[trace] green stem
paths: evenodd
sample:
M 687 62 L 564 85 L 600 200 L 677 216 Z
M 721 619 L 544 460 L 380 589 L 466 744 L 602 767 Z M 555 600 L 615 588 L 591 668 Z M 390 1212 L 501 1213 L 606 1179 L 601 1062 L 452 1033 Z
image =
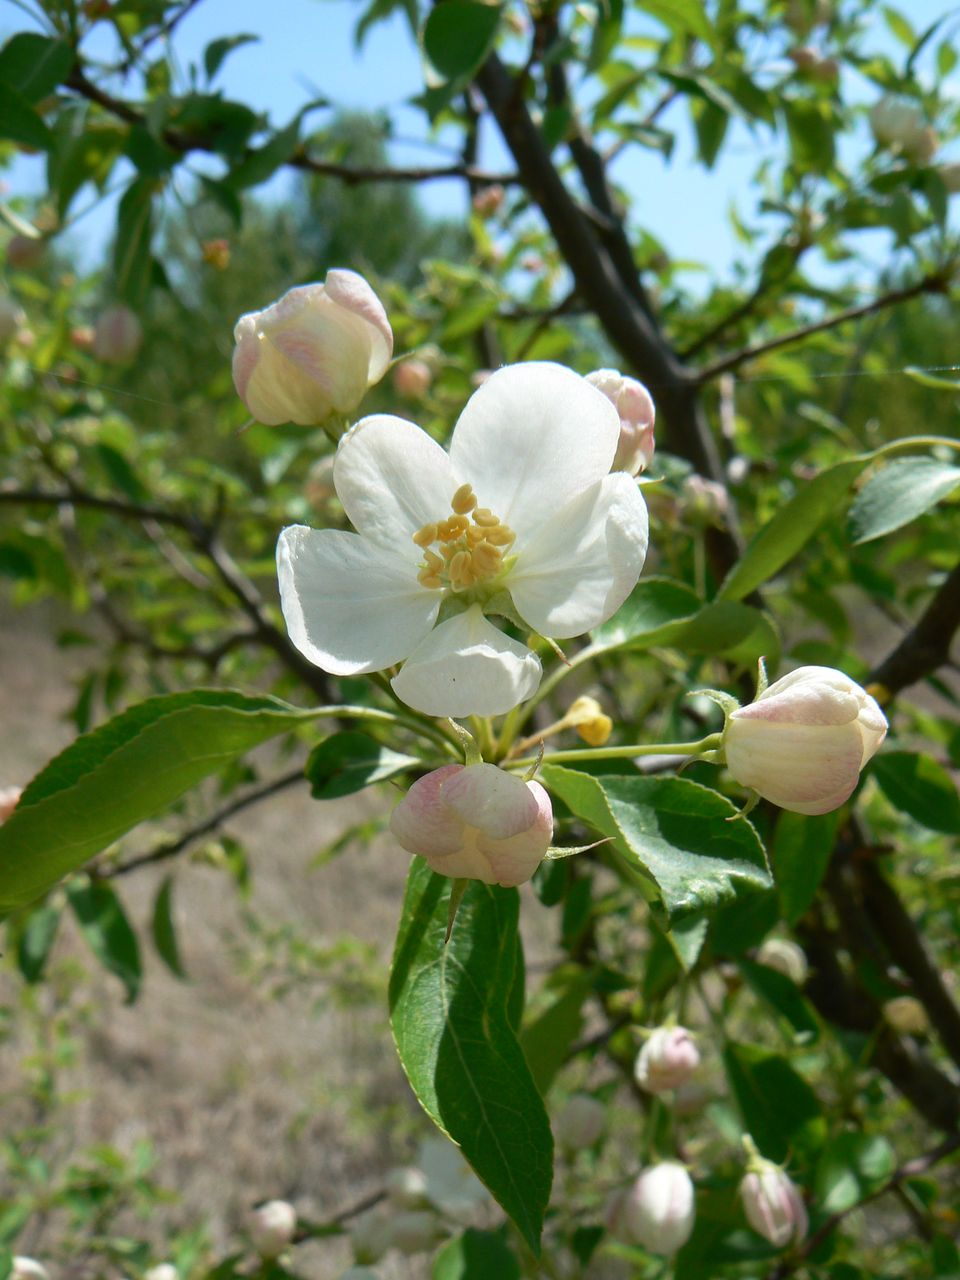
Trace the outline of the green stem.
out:
M 397 725 L 431 741 L 451 754 L 458 754 L 451 739 L 428 723 L 423 723 L 412 717 L 377 708 L 345 704 L 335 704 L 311 708 L 305 713 L 305 717 L 313 718 L 332 717 L 365 720 L 375 723 Z
M 574 749 L 551 752 L 544 757 L 544 764 L 613 759 L 629 759 L 637 756 L 668 755 L 695 756 L 717 749 L 721 745 L 722 735 L 719 731 L 694 742 L 678 743 L 636 744 L 607 747 Z M 527 768 L 536 761 L 537 756 L 529 756 L 508 761 L 509 769 Z

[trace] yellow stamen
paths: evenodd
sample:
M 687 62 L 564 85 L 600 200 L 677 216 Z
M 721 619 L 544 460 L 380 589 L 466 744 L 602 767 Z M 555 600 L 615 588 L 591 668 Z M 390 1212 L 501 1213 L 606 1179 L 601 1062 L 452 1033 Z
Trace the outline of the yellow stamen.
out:
M 473 519 L 477 525 L 488 527 L 498 526 L 500 522 L 498 517 L 488 509 L 478 507 L 473 512 Z
M 477 506 L 477 499 L 470 484 L 466 483 L 457 490 L 451 500 L 451 506 L 454 512 L 461 515 L 466 515 Z
M 478 526 L 472 526 L 466 530 L 466 539 L 468 546 L 472 547 L 488 539 L 488 531 Z
M 427 547 L 437 539 L 437 525 L 433 523 L 426 524 L 413 535 L 413 540 L 415 544 L 421 547 Z
M 488 543 L 481 543 L 472 550 L 472 563 L 475 571 L 484 576 L 491 574 L 499 569 L 502 559 L 500 551 Z
M 426 568 L 431 572 L 438 572 L 444 567 L 444 560 L 432 551 L 426 550 L 424 559 Z
M 486 541 L 497 547 L 506 547 L 513 543 L 516 536 L 512 529 L 499 523 L 497 526 L 487 529 L 485 532 Z
M 418 582 L 429 589 L 437 589 L 441 588 L 443 584 L 440 575 L 425 568 L 418 573 Z

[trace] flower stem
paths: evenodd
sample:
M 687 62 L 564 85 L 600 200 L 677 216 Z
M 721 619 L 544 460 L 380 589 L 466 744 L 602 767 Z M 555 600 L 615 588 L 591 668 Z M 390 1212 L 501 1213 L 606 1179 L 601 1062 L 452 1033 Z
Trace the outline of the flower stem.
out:
M 693 742 L 679 743 L 635 744 L 595 748 L 581 748 L 551 752 L 544 757 L 544 764 L 613 759 L 628 759 L 638 756 L 663 755 L 697 756 L 716 749 L 721 745 L 722 734 L 717 732 Z M 528 768 L 537 759 L 533 755 L 509 761 L 509 769 Z
M 312 718 L 333 717 L 366 720 L 374 723 L 395 725 L 406 729 L 442 747 L 451 754 L 456 754 L 455 745 L 449 736 L 434 727 L 428 722 L 422 722 L 414 717 L 396 713 L 384 709 L 348 704 L 335 704 L 311 708 L 306 714 Z

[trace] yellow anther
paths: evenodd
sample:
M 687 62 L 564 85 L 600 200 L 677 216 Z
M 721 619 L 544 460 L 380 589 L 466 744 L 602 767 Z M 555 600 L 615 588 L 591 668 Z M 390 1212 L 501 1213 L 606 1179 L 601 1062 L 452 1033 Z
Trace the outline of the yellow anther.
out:
M 503 524 L 498 525 L 485 531 L 486 541 L 497 547 L 504 547 L 508 546 L 514 542 L 516 536 L 513 530 Z
M 489 531 L 478 526 L 472 526 L 466 530 L 466 539 L 468 546 L 473 547 L 487 539 Z
M 431 572 L 438 572 L 444 567 L 444 561 L 440 556 L 431 551 L 426 550 L 424 559 L 426 569 Z
M 448 570 L 451 581 L 454 585 L 462 584 L 465 580 L 468 571 L 470 566 L 470 553 L 459 549 L 450 562 Z
M 502 559 L 500 551 L 488 543 L 481 543 L 472 550 L 472 563 L 475 571 L 483 575 L 489 574 L 499 569 Z
M 466 483 L 457 490 L 451 500 L 451 506 L 454 512 L 461 515 L 467 514 L 477 506 L 477 498 L 470 484 Z
M 455 514 L 448 519 L 446 523 L 448 527 L 455 536 L 460 537 L 469 527 L 469 522 L 465 515 L 459 514 Z
M 577 732 L 581 739 L 589 745 L 597 747 L 604 745 L 609 738 L 613 728 L 613 722 L 607 715 L 601 714 L 594 719 L 577 726 Z
M 485 527 L 492 527 L 500 524 L 499 518 L 487 508 L 478 508 L 473 511 L 473 519 L 477 525 Z
M 463 550 L 455 544 L 457 543 L 450 542 L 442 545 L 440 550 L 444 561 L 448 563 Z
M 427 547 L 436 540 L 438 531 L 437 525 L 433 523 L 427 523 L 413 535 L 413 540 L 419 547 Z
M 418 581 L 425 587 L 429 589 L 440 589 L 443 585 L 440 576 L 424 567 L 418 574 Z

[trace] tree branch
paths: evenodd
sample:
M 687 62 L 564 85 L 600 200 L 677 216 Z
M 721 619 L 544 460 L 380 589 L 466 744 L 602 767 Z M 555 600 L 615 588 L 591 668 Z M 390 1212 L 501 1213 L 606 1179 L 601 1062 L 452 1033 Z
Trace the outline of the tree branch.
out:
M 931 674 L 949 661 L 952 641 L 960 626 L 960 561 L 934 594 L 918 621 L 897 646 L 869 675 L 869 684 L 879 686 L 880 701 L 887 702 L 904 689 Z
M 852 307 L 768 340 L 727 354 L 698 371 L 697 380 L 701 385 L 711 381 L 723 373 L 737 369 L 742 365 L 778 349 L 804 340 L 810 337 L 883 310 L 927 293 L 946 293 L 949 282 L 949 272 L 945 269 L 925 276 L 914 284 L 879 296 L 870 302 Z

